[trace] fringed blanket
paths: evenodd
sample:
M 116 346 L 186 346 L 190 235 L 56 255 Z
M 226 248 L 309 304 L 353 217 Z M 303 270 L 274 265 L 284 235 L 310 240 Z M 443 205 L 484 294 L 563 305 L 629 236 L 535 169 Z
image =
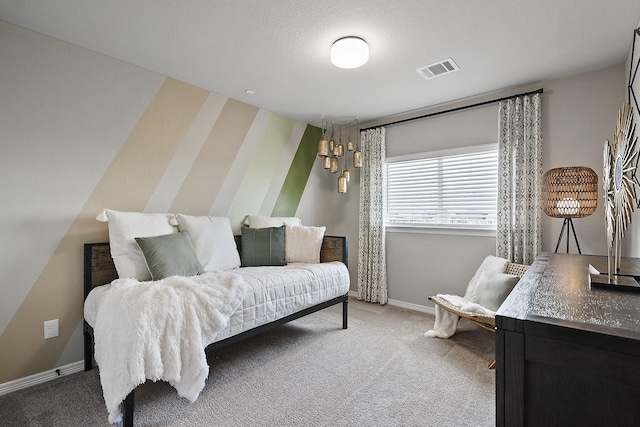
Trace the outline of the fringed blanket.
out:
M 113 423 L 121 421 L 120 405 L 128 394 L 147 379 L 167 381 L 177 390 L 178 394 L 192 402 L 197 399 L 209 372 L 204 348 L 214 340 L 217 333 L 227 326 L 230 317 L 242 302 L 248 286 L 240 276 L 229 272 L 212 272 L 191 277 L 172 276 L 159 281 L 141 282 L 134 279 L 119 279 L 113 282 L 110 290 L 106 292 L 97 314 L 94 330 L 95 344 L 95 358 L 99 368 L 103 393 L 109 416 L 109 422 Z

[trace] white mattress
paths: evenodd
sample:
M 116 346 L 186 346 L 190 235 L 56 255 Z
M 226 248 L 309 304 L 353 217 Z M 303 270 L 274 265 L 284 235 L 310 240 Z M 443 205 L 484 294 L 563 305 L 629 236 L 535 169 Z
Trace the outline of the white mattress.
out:
M 251 287 L 242 305 L 231 317 L 228 327 L 220 331 L 213 342 L 229 337 L 281 318 L 317 304 L 324 302 L 347 293 L 350 285 L 349 273 L 345 265 L 340 262 L 313 264 L 292 263 L 281 267 L 245 267 L 232 270 L 232 272 L 241 275 Z M 109 291 L 111 285 L 97 286 L 89 293 L 84 306 L 84 318 L 93 327 L 100 302 L 105 293 Z

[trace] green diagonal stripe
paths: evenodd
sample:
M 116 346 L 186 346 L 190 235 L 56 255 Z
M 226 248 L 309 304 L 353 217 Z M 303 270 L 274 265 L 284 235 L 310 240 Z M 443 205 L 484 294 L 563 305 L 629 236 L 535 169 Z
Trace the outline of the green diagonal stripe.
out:
M 272 216 L 295 216 L 299 204 L 314 163 L 317 153 L 317 144 L 321 136 L 321 129 L 311 125 L 307 125 L 304 133 L 284 182 L 272 212 Z

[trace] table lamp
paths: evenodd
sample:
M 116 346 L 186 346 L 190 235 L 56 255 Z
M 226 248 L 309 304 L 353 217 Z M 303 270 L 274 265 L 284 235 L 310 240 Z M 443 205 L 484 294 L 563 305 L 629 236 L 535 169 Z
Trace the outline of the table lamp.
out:
M 557 252 L 566 228 L 567 231 L 566 249 L 569 254 L 569 227 L 573 233 L 578 252 L 582 254 L 578 241 L 572 219 L 585 217 L 590 215 L 596 210 L 598 194 L 598 178 L 596 173 L 590 168 L 582 166 L 552 168 L 543 175 L 543 210 L 549 217 L 565 219 L 554 251 Z

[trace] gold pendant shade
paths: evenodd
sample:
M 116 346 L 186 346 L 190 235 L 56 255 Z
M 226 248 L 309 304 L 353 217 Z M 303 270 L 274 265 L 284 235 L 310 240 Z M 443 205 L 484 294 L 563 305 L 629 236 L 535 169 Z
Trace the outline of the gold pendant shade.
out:
M 327 140 L 325 135 L 323 135 L 320 140 L 318 144 L 318 156 L 324 157 L 328 156 L 329 152 L 329 144 Z
M 323 157 L 323 168 L 326 169 L 330 169 L 331 167 L 331 157 L 327 156 L 325 157 Z
M 331 158 L 330 156 L 330 172 L 332 173 L 336 173 L 338 170 L 338 159 L 336 156 L 332 156 Z

